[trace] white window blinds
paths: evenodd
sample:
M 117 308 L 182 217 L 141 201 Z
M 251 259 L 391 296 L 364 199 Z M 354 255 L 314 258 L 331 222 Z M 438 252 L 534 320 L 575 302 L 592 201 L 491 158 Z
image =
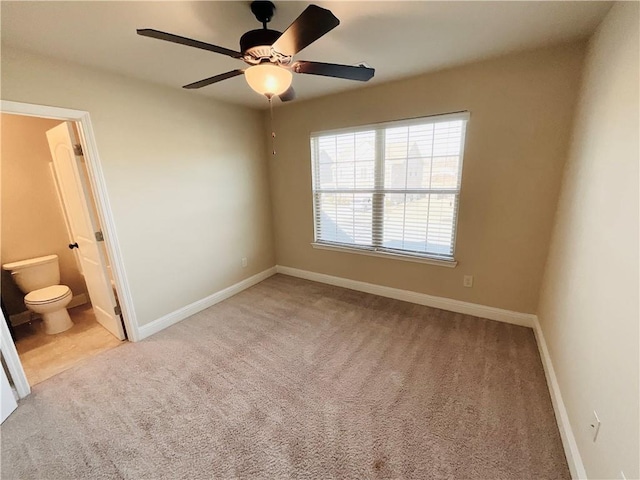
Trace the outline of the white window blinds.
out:
M 468 113 L 464 112 L 331 132 L 321 132 L 311 136 L 314 207 L 315 241 L 323 244 L 447 259 L 453 259 L 465 131 Z

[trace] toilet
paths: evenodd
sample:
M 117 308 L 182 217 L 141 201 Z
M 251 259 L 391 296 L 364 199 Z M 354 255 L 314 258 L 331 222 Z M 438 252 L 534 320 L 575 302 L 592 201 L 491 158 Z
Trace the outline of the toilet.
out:
M 66 308 L 72 298 L 71 289 L 65 285 L 60 285 L 60 274 L 57 254 L 40 257 L 4 264 L 2 268 L 10 272 L 16 284 L 25 295 L 24 302 L 28 309 L 42 316 L 45 333 L 50 334 L 62 333 L 72 327 L 73 323 Z

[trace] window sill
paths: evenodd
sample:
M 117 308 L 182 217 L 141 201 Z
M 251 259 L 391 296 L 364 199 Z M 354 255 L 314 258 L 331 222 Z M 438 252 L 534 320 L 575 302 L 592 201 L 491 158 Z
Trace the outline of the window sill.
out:
M 417 263 L 421 263 L 451 268 L 455 268 L 458 262 L 455 260 L 446 260 L 421 256 L 398 254 L 394 253 L 377 251 L 333 245 L 322 243 L 311 242 L 311 246 L 315 249 L 327 250 L 348 253 L 353 253 L 362 255 L 378 257 L 405 261 Z

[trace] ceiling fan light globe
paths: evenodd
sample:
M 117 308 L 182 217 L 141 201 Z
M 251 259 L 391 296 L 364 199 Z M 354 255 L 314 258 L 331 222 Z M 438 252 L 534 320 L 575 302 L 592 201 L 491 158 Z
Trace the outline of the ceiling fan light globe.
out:
M 290 87 L 292 80 L 292 74 L 288 69 L 273 65 L 266 64 L 252 66 L 245 70 L 245 77 L 250 87 L 256 92 L 266 96 L 277 96 L 284 92 Z

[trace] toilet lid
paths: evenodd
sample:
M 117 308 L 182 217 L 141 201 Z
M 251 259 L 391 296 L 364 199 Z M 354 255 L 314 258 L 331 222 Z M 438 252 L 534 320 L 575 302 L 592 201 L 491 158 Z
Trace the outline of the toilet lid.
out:
M 32 291 L 25 296 L 25 302 L 32 304 L 36 304 L 49 303 L 60 299 L 72 293 L 69 287 L 65 285 L 55 285 Z

